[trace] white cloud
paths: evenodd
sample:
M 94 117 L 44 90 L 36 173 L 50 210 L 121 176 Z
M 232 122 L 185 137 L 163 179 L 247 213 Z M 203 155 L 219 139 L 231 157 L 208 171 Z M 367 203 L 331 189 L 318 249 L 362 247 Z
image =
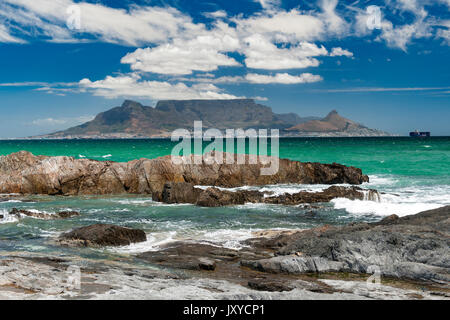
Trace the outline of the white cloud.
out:
M 322 0 L 319 2 L 322 10 L 322 13 L 317 16 L 322 19 L 325 23 L 326 28 L 328 35 L 334 35 L 341 36 L 347 34 L 350 28 L 349 24 L 341 17 L 337 14 L 336 9 L 339 0 Z
M 398 48 L 404 51 L 407 51 L 407 47 L 413 39 L 418 38 L 431 37 L 430 25 L 424 23 L 423 18 L 419 18 L 415 23 L 398 26 L 394 26 L 392 22 L 385 20 L 381 23 L 382 28 L 382 32 L 378 39 L 379 40 L 384 40 L 389 47 Z
M 9 31 L 6 26 L 0 24 L 0 43 L 23 43 L 24 41 L 11 35 Z
M 120 43 L 135 46 L 139 44 L 165 42 L 169 38 L 185 33 L 195 32 L 204 28 L 203 24 L 194 24 L 189 16 L 185 15 L 173 8 L 147 7 L 133 6 L 128 10 L 111 8 L 103 5 L 83 2 L 76 3 L 71 0 L 1 0 L 5 3 L 0 5 L 0 16 L 4 16 L 9 20 L 17 23 L 24 27 L 32 28 L 35 36 L 40 34 L 55 42 L 78 41 L 73 37 L 83 32 L 88 33 L 106 42 Z M 67 8 L 76 4 L 80 9 L 81 29 L 73 32 L 66 27 L 68 17 Z
M 225 18 L 228 16 L 227 12 L 223 10 L 219 10 L 217 11 L 211 12 L 207 12 L 203 13 L 204 16 L 208 18 L 214 19 Z
M 104 80 L 92 81 L 88 79 L 84 79 L 80 81 L 80 87 L 85 89 L 97 96 L 101 96 L 106 98 L 129 97 L 135 97 L 148 98 L 154 100 L 179 99 L 234 99 L 238 97 L 223 92 L 217 87 L 212 84 L 201 84 L 189 86 L 183 83 L 178 83 L 174 84 L 167 82 L 141 80 L 139 76 L 134 73 L 129 75 L 122 75 L 117 77 L 107 76 Z
M 441 27 L 443 27 L 444 28 L 440 28 L 437 32 L 437 36 L 438 38 L 442 38 L 449 46 L 450 44 L 450 20 L 446 20 L 446 21 L 441 22 Z
M 207 72 L 216 70 L 221 66 L 241 66 L 238 62 L 224 53 L 239 50 L 240 46 L 240 41 L 232 31 L 223 24 L 219 23 L 217 28 L 210 32 L 196 37 L 190 40 L 176 39 L 171 43 L 152 48 L 138 49 L 122 58 L 121 62 L 127 64 L 131 64 L 131 70 L 173 75 L 185 75 L 190 74 L 194 71 L 200 71 Z
M 281 2 L 281 0 L 253 0 L 256 2 L 260 3 L 261 7 L 265 9 L 271 10 L 279 6 Z
M 428 20 L 428 13 L 425 9 L 423 1 L 409 0 L 397 0 L 395 1 L 387 0 L 388 10 L 397 10 L 401 12 L 406 11 L 410 12 L 414 14 L 414 19 L 413 23 L 400 25 L 394 23 L 382 16 L 379 27 L 373 30 L 369 29 L 367 23 L 371 18 L 370 14 L 367 12 L 357 8 L 352 8 L 357 11 L 354 28 L 356 32 L 356 35 L 362 37 L 370 34 L 376 30 L 380 29 L 381 33 L 375 40 L 386 42 L 387 46 L 393 48 L 398 48 L 404 51 L 407 51 L 407 47 L 414 39 L 430 37 L 432 36 L 431 24 Z
M 261 84 L 290 84 L 311 83 L 321 81 L 323 80 L 321 76 L 317 75 L 314 75 L 310 73 L 304 73 L 298 76 L 293 76 L 287 73 L 278 73 L 275 75 L 267 75 L 257 74 L 251 73 L 246 76 L 246 81 L 247 79 L 250 83 Z
M 256 34 L 265 34 L 270 35 L 275 39 L 276 37 L 281 35 L 286 41 L 290 38 L 290 41 L 310 41 L 319 39 L 324 37 L 326 33 L 324 22 L 320 18 L 306 14 L 305 14 L 295 9 L 290 11 L 278 11 L 270 14 L 251 17 L 244 19 L 235 19 L 238 29 L 240 33 L 249 35 Z
M 319 65 L 319 61 L 312 57 L 328 55 L 328 51 L 323 46 L 319 47 L 313 43 L 305 42 L 301 42 L 297 45 L 292 46 L 288 48 L 279 48 L 268 39 L 258 34 L 245 38 L 246 46 L 244 52 L 246 56 L 245 62 L 247 67 L 255 69 L 277 70 L 284 69 L 297 69 L 311 67 L 316 67 Z
M 335 57 L 340 56 L 353 57 L 353 53 L 345 49 L 343 49 L 340 47 L 335 47 L 337 48 L 333 48 L 330 54 L 330 56 Z

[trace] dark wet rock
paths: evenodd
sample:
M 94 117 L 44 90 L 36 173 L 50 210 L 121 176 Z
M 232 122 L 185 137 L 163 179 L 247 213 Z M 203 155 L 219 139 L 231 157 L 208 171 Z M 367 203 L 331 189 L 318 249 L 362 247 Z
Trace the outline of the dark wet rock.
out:
M 250 280 L 248 283 L 248 287 L 255 290 L 259 291 L 278 292 L 291 291 L 295 288 L 294 287 L 286 283 L 281 281 L 261 280 Z
M 379 196 L 377 190 L 365 190 L 358 187 L 351 187 L 333 186 L 321 192 L 308 192 L 304 191 L 293 194 L 285 194 L 278 196 L 270 196 L 270 194 L 257 191 L 242 190 L 230 191 L 211 187 L 205 190 L 193 187 L 195 185 L 188 183 L 166 183 L 161 194 L 153 199 L 166 203 L 189 203 L 204 207 L 217 207 L 233 205 L 242 205 L 246 203 L 263 203 L 274 204 L 293 205 L 328 202 L 336 198 L 347 198 L 353 200 L 378 200 Z
M 170 204 L 179 203 L 195 203 L 201 191 L 200 189 L 194 188 L 194 184 L 183 182 L 178 183 L 171 182 L 164 184 L 164 190 L 160 193 L 153 193 L 153 200 Z
M 450 282 L 450 206 L 400 218 L 394 216 L 388 217 L 377 223 L 356 223 L 341 227 L 326 227 L 313 229 L 289 235 L 283 235 L 275 239 L 253 240 L 247 241 L 256 247 L 269 248 L 277 251 L 277 257 L 255 261 L 242 261 L 241 265 L 263 272 L 297 274 L 308 272 L 326 272 L 330 271 L 343 272 L 369 273 L 378 268 L 382 275 L 398 278 L 431 281 L 445 284 Z
M 246 203 L 259 203 L 263 201 L 264 194 L 257 191 L 246 191 L 246 190 L 234 192 L 219 189 L 215 188 L 208 188 L 200 193 L 196 203 L 194 204 L 204 207 L 217 207 L 233 205 L 242 205 Z
M 238 260 L 240 255 L 240 251 L 203 244 L 193 244 L 180 242 L 171 244 L 170 247 L 154 252 L 148 252 L 137 255 L 139 258 L 149 262 L 168 267 L 181 269 L 214 271 L 216 267 L 216 263 L 219 261 L 234 262 Z
M 74 211 L 61 211 L 63 212 L 58 212 L 57 215 L 58 216 L 63 219 L 71 218 L 72 217 L 81 215 L 79 214 L 81 213 Z
M 14 215 L 20 218 L 20 217 L 25 216 L 30 217 L 47 220 L 54 219 L 65 219 L 80 215 L 80 213 L 75 211 L 65 211 L 53 214 L 45 213 L 41 212 L 31 211 L 21 209 L 13 208 L 9 214 Z
M 67 246 L 83 246 L 88 247 L 111 246 L 125 246 L 134 243 L 143 242 L 147 240 L 145 232 L 141 230 L 122 227 L 113 225 L 101 224 L 96 224 L 90 226 L 79 228 L 63 234 L 59 238 L 59 244 Z
M 165 184 L 169 182 L 183 182 L 199 185 L 221 187 L 237 187 L 249 185 L 253 186 L 286 183 L 313 184 L 336 184 L 340 183 L 359 184 L 370 181 L 368 176 L 363 174 L 361 169 L 335 164 L 303 163 L 286 159 L 279 159 L 279 169 L 274 175 L 263 175 L 261 169 L 269 166 L 260 162 L 250 165 L 249 156 L 245 156 L 245 164 L 238 164 L 238 155 L 230 155 L 234 160 L 234 164 L 194 164 L 194 155 L 192 155 L 191 164 L 175 164 L 170 156 L 153 159 L 143 159 L 122 163 L 84 159 L 77 159 L 70 157 L 58 157 L 36 156 L 26 151 L 22 151 L 5 156 L 0 156 L 0 193 L 63 195 L 120 194 L 151 194 L 160 195 L 163 191 Z M 228 157 L 224 152 L 223 159 Z

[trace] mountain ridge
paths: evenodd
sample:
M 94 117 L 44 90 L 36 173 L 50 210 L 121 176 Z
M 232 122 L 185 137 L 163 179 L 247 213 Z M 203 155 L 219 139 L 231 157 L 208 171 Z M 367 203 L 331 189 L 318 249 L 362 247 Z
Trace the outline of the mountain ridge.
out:
M 335 109 L 324 118 L 312 117 L 301 117 L 295 113 L 280 114 L 274 113 L 270 107 L 258 104 L 253 99 L 234 99 L 232 100 L 163 100 L 158 102 L 155 107 L 145 106 L 138 102 L 131 100 L 125 100 L 122 105 L 100 113 L 92 120 L 83 124 L 50 134 L 34 137 L 47 139 L 58 138 L 160 138 L 170 137 L 171 132 L 182 127 L 192 131 L 194 121 L 202 121 L 204 129 L 215 128 L 220 130 L 241 128 L 246 129 L 252 128 L 257 129 L 280 129 L 280 136 L 386 136 L 390 134 L 378 130 L 370 129 L 351 120 L 341 117 Z

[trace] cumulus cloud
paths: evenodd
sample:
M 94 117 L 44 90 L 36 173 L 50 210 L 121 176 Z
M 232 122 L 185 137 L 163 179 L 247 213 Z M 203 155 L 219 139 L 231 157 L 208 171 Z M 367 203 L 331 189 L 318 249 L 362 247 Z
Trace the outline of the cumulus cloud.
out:
M 246 46 L 244 52 L 246 57 L 245 62 L 247 67 L 255 69 L 280 70 L 281 69 L 297 69 L 311 67 L 316 67 L 319 65 L 319 61 L 313 57 L 328 55 L 328 52 L 326 48 L 322 46 L 320 47 L 315 44 L 307 42 L 301 42 L 297 45 L 286 48 L 279 48 L 273 43 L 270 40 L 259 34 L 256 34 L 245 39 Z
M 246 77 L 246 81 L 247 79 L 250 83 L 261 84 L 291 84 L 310 83 L 322 81 L 322 77 L 318 75 L 314 75 L 310 73 L 304 73 L 298 76 L 294 76 L 287 73 L 278 73 L 274 75 L 266 75 L 250 73 Z
M 378 41 L 384 41 L 390 48 L 397 48 L 406 51 L 409 44 L 415 39 L 431 37 L 432 35 L 432 23 L 428 19 L 428 13 L 425 8 L 423 1 L 409 0 L 402 0 L 392 1 L 388 0 L 387 5 L 389 10 L 397 10 L 401 12 L 408 12 L 414 14 L 414 22 L 407 24 L 395 24 L 382 15 L 379 25 L 369 29 L 368 21 L 373 18 L 370 12 L 356 8 L 352 8 L 357 12 L 354 28 L 357 36 L 365 36 L 371 34 L 375 30 L 380 30 L 381 34 L 375 39 Z
M 282 37 L 287 41 L 312 41 L 323 37 L 326 33 L 324 22 L 318 17 L 312 15 L 304 14 L 298 10 L 295 9 L 290 11 L 278 11 L 267 14 L 251 17 L 244 19 L 234 19 L 235 24 L 236 23 L 240 33 L 249 35 L 254 34 L 264 34 L 271 35 L 274 39 L 278 36 Z
M 122 58 L 121 62 L 127 64 L 131 65 L 132 70 L 173 75 L 183 75 L 190 74 L 194 71 L 200 71 L 207 72 L 216 70 L 221 66 L 239 66 L 240 64 L 234 59 L 224 53 L 239 50 L 240 46 L 240 42 L 236 35 L 223 23 L 219 23 L 217 28 L 210 32 L 198 36 L 190 40 L 176 39 L 171 43 L 162 45 L 152 48 L 138 49 Z
M 189 86 L 183 83 L 178 83 L 174 84 L 169 82 L 157 81 L 152 81 L 142 80 L 139 75 L 133 74 L 128 75 L 123 75 L 115 77 L 109 76 L 102 80 L 94 81 L 88 79 L 84 79 L 79 82 L 80 87 L 91 92 L 95 95 L 107 98 L 128 97 L 135 97 L 148 98 L 154 100 L 179 99 L 234 99 L 239 97 L 225 93 L 213 84 L 200 84 Z

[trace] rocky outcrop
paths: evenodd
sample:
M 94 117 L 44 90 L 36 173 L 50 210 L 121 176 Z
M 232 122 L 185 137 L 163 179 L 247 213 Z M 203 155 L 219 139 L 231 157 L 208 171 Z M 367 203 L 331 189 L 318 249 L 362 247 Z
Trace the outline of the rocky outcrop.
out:
M 257 234 L 258 238 L 247 240 L 241 250 L 228 249 L 205 243 L 177 242 L 167 244 L 158 250 L 139 254 L 138 258 L 155 265 L 177 269 L 189 270 L 199 277 L 236 281 L 255 290 L 276 292 L 289 291 L 299 286 L 312 292 L 329 292 L 339 281 L 355 279 L 360 283 L 355 290 L 373 290 L 367 287 L 366 280 L 373 274 L 380 275 L 384 281 L 389 276 L 389 283 L 399 287 L 412 286 L 424 291 L 435 291 L 445 296 L 450 282 L 450 257 L 449 253 L 450 241 L 449 235 L 450 206 L 443 208 L 421 213 L 414 216 L 402 217 L 390 216 L 377 223 L 355 223 L 341 227 L 323 226 L 308 230 L 283 232 L 277 234 Z M 380 285 L 377 291 L 384 287 Z M 339 287 L 344 288 L 341 282 Z
M 237 164 L 237 156 L 235 155 L 235 164 L 174 164 L 170 156 L 154 159 L 146 159 L 136 160 L 126 163 L 120 163 L 108 161 L 98 161 L 61 156 L 57 157 L 35 156 L 28 152 L 22 151 L 6 156 L 0 156 L 0 193 L 38 194 L 57 195 L 123 194 L 127 193 L 140 194 L 161 194 L 166 182 L 185 182 L 194 184 L 221 187 L 237 187 L 247 185 L 259 185 L 289 183 L 312 184 L 336 184 L 341 183 L 360 184 L 369 180 L 368 176 L 362 174 L 361 169 L 335 164 L 305 163 L 283 159 L 279 159 L 279 171 L 273 175 L 261 175 L 261 168 L 266 167 L 262 164 L 249 164 L 248 155 L 244 164 Z
M 104 224 L 96 224 L 90 226 L 79 228 L 63 234 L 58 238 L 59 245 L 70 246 L 98 247 L 109 246 L 125 246 L 134 243 L 143 242 L 147 240 L 145 232 L 141 230 L 122 227 Z
M 353 200 L 371 200 L 375 201 L 379 200 L 379 193 L 375 190 L 365 190 L 358 187 L 351 187 L 333 186 L 321 192 L 308 192 L 304 191 L 293 194 L 285 194 L 277 196 L 262 192 L 257 191 L 241 190 L 231 191 L 214 188 L 208 188 L 204 190 L 199 188 L 195 188 L 193 184 L 189 183 L 172 183 L 166 183 L 162 192 L 154 195 L 154 199 L 158 201 L 171 204 L 176 203 L 189 203 L 204 207 L 217 207 L 233 205 L 242 205 L 246 203 L 260 203 L 292 205 L 329 202 L 336 198 L 347 198 Z
M 270 248 L 277 251 L 277 256 L 269 259 L 242 261 L 242 265 L 262 272 L 296 274 L 312 272 L 344 272 L 371 273 L 379 271 L 381 275 L 399 278 L 432 281 L 448 285 L 450 281 L 450 206 L 425 212 L 412 216 L 403 217 L 391 216 L 377 223 L 367 223 L 351 224 L 344 227 L 336 227 L 326 226 L 272 239 L 249 240 L 249 244 L 266 249 Z
M 32 211 L 14 208 L 13 208 L 9 214 L 17 216 L 19 218 L 24 217 L 22 216 L 30 217 L 47 220 L 56 219 L 65 219 L 73 217 L 81 215 L 79 214 L 81 213 L 74 211 L 66 211 L 60 212 L 53 214 L 36 211 Z

